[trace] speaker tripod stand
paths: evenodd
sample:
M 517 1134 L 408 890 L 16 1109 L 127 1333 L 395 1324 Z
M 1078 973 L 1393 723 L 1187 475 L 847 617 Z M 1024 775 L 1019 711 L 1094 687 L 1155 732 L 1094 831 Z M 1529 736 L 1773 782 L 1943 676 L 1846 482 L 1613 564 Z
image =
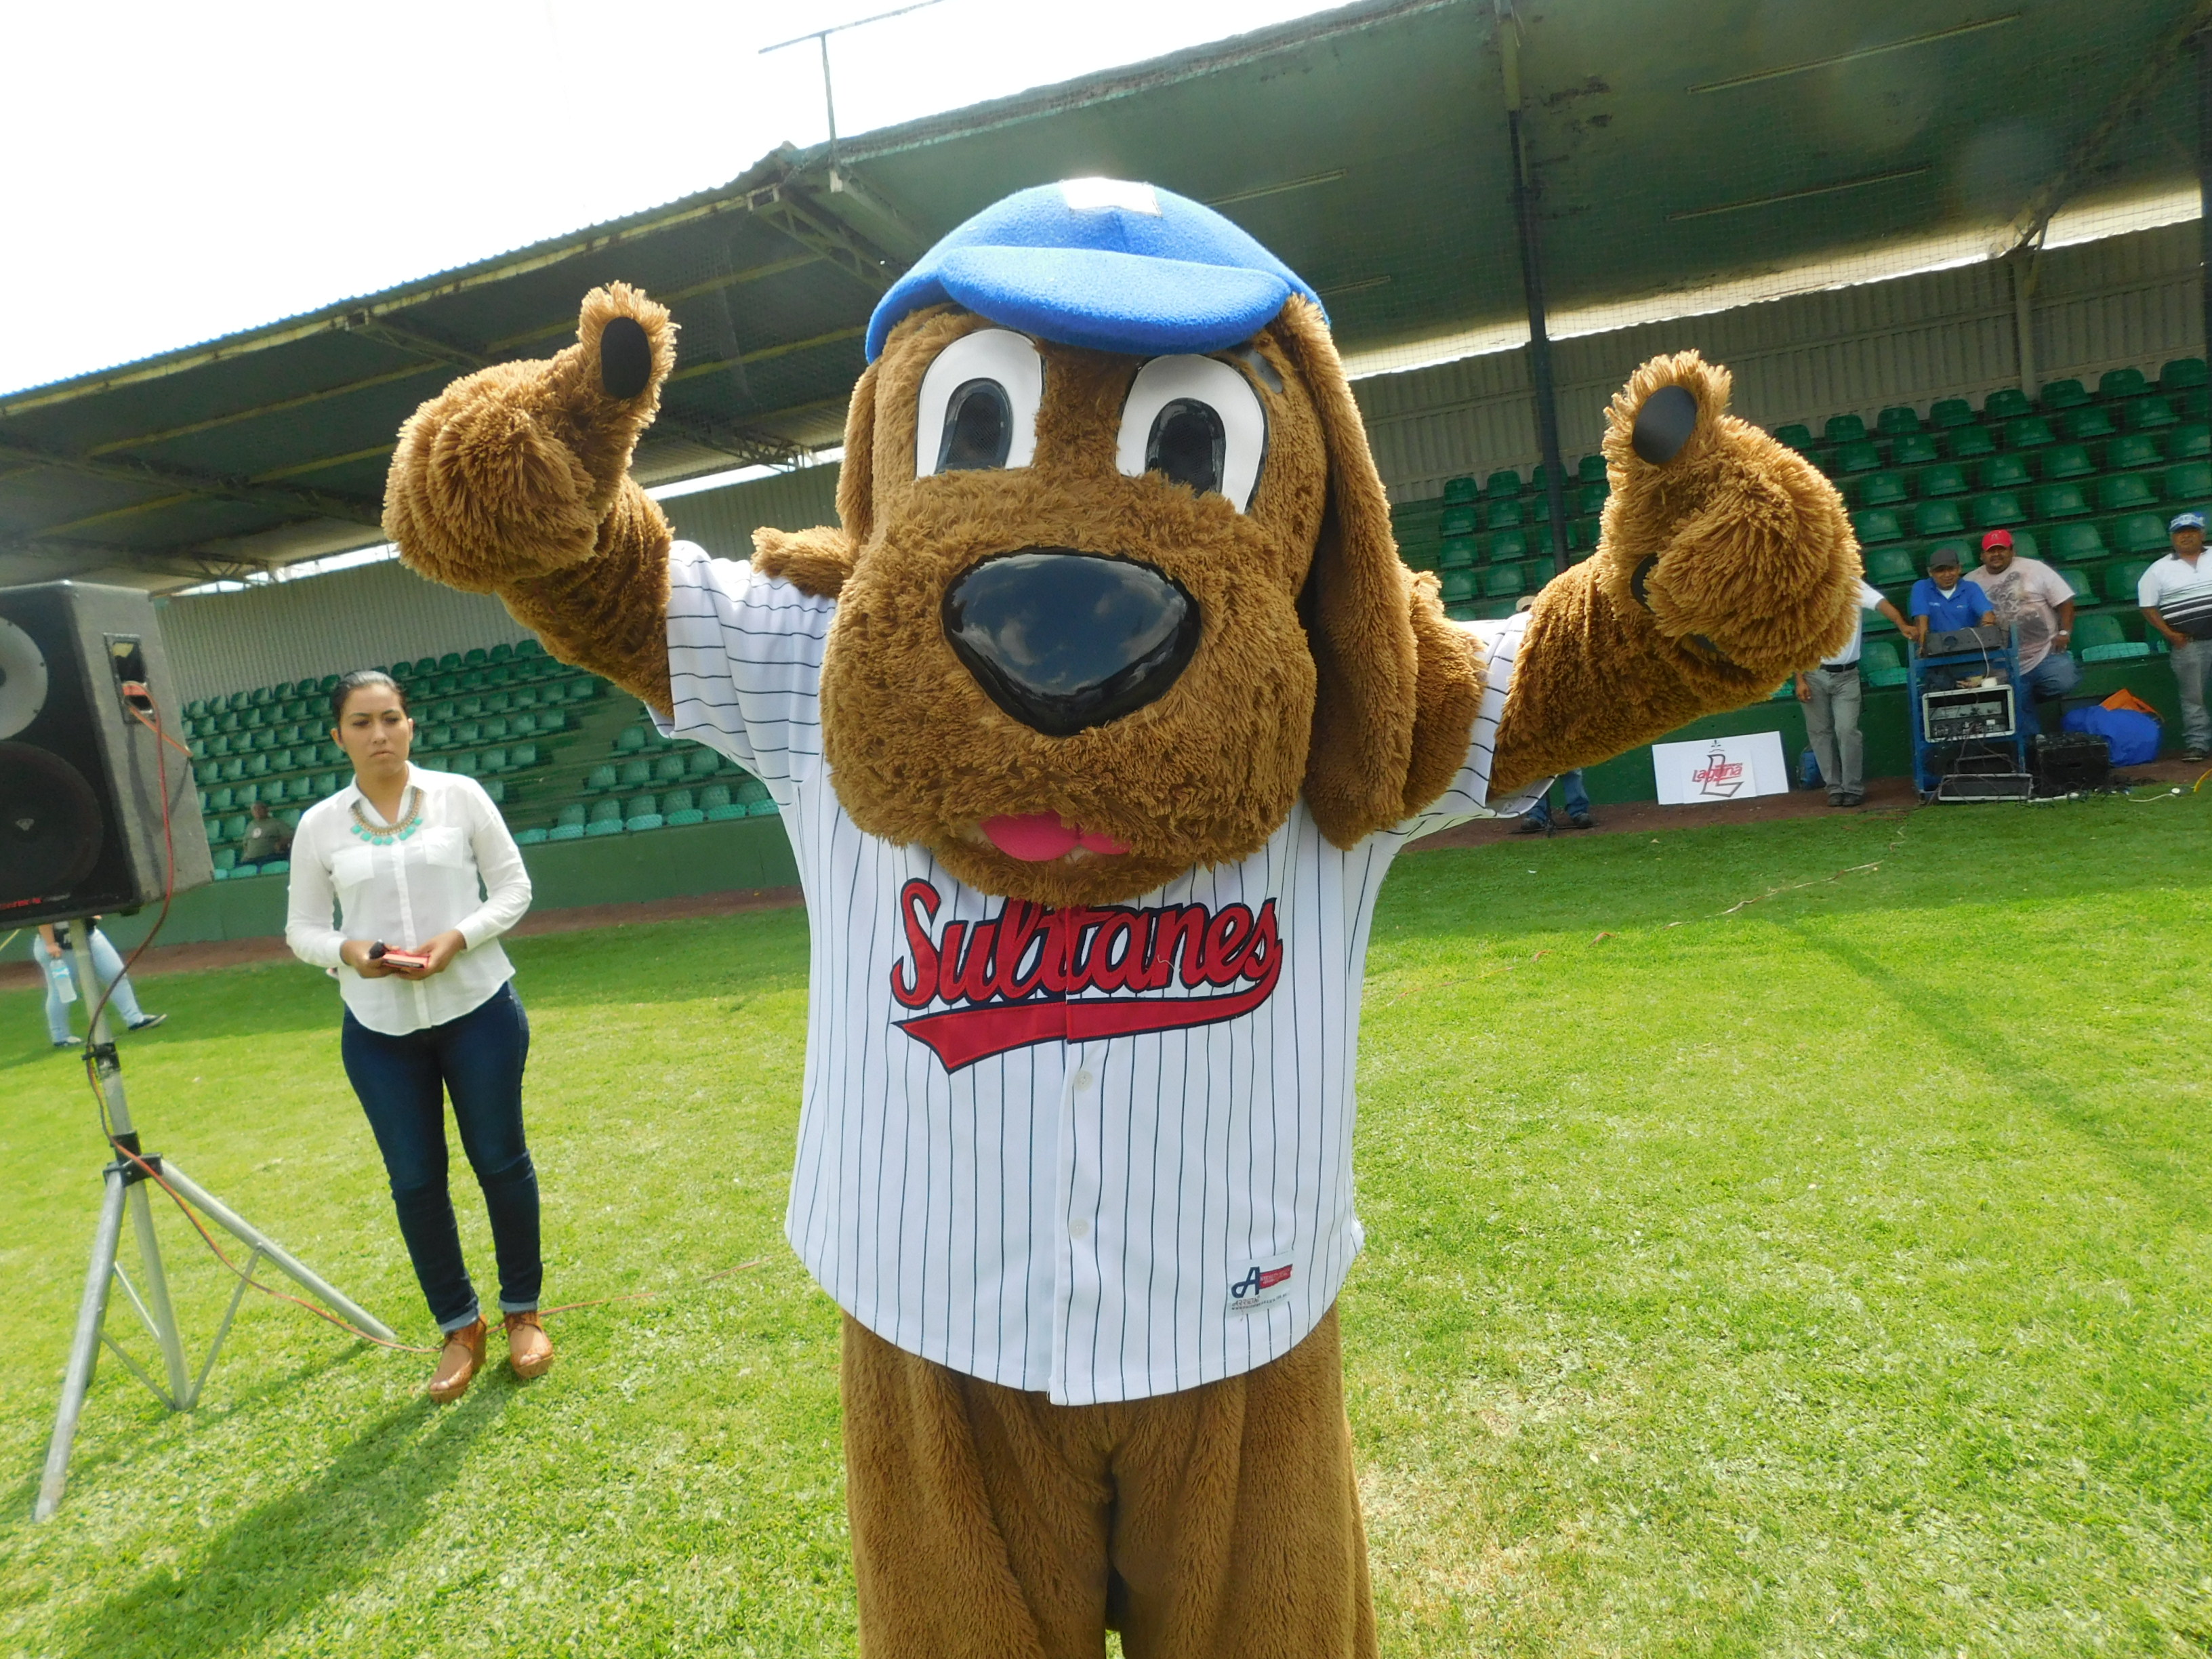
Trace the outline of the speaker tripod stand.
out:
M 172 1412 L 192 1408 L 218 1357 L 255 1267 L 265 1259 L 349 1323 L 379 1340 L 394 1340 L 392 1332 L 188 1177 L 173 1161 L 140 1151 L 104 1008 L 96 996 L 88 919 L 72 927 L 72 950 L 80 990 L 94 1015 L 87 1039 L 105 1094 L 114 1143 L 143 1162 L 119 1154 L 104 1170 L 104 1194 L 58 1412 L 34 1510 L 37 1522 L 52 1518 L 61 1501 L 76 1426 L 102 1344 Z M 250 1249 L 250 1255 L 197 1376 L 191 1373 L 168 1288 L 146 1185 L 149 1166 L 170 1188 Z M 118 1284 L 160 1348 L 166 1388 L 116 1342 L 104 1329 L 111 1285 Z M 123 1218 L 128 1210 L 137 1245 L 142 1283 L 134 1284 L 118 1257 Z

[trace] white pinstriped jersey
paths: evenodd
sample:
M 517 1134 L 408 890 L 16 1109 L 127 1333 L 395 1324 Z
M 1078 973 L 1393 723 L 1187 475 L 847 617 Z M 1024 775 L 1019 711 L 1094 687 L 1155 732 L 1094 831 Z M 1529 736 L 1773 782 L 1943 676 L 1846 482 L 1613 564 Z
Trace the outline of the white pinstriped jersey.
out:
M 1526 617 L 1474 626 L 1489 662 L 1468 763 L 1429 811 L 1342 852 L 1323 838 L 1302 799 L 1265 848 L 1240 864 L 1198 869 L 1127 905 L 1056 912 L 976 892 L 942 869 L 927 850 L 866 836 L 841 810 L 821 754 L 818 674 L 835 605 L 679 542 L 671 554 L 670 649 L 675 733 L 720 750 L 762 778 L 780 809 L 801 872 L 811 930 L 809 1029 L 799 1145 L 786 1231 L 806 1267 L 845 1310 L 891 1343 L 957 1370 L 1072 1405 L 1139 1398 L 1185 1389 L 1255 1367 L 1290 1350 L 1329 1309 L 1363 1238 L 1352 1205 L 1353 1075 L 1364 964 L 1373 905 L 1392 858 L 1408 840 L 1466 818 L 1524 811 L 1541 785 L 1492 808 L 1486 801 L 1491 750 Z

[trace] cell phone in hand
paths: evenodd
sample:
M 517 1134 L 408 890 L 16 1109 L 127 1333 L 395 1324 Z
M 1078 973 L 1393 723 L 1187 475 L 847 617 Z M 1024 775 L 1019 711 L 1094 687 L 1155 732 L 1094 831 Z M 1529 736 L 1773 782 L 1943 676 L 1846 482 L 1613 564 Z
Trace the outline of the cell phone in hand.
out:
M 403 950 L 387 946 L 380 941 L 372 946 L 369 954 L 372 960 L 380 961 L 390 967 L 411 969 L 428 968 L 430 959 L 428 952 Z

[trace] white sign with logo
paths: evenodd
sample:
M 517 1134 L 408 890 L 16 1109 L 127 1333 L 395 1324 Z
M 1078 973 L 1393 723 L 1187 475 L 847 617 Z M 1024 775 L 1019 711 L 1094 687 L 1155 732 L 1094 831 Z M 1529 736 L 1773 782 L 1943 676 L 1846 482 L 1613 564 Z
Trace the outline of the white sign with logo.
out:
M 1765 731 L 1698 741 L 1656 744 L 1652 749 L 1657 800 L 1663 805 L 1704 804 L 1789 793 L 1789 773 L 1778 731 Z

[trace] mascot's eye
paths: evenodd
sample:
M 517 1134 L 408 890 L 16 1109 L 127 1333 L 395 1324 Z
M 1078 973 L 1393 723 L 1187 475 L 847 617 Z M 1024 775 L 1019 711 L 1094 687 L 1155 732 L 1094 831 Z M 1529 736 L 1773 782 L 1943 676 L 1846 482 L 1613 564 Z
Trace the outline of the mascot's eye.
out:
M 1258 394 L 1243 375 L 1228 364 L 1209 357 L 1182 356 L 1152 359 L 1139 370 L 1125 404 L 1117 446 L 1119 471 L 1132 477 L 1155 472 L 1199 494 L 1218 493 L 1241 512 L 1248 508 L 1260 475 L 1267 443 L 1266 416 Z
M 978 331 L 955 340 L 933 360 L 923 376 L 917 408 L 915 475 L 918 478 L 947 471 L 1028 466 L 1034 456 L 1036 414 L 1042 400 L 1043 364 L 1033 344 L 1024 335 L 996 329 Z

